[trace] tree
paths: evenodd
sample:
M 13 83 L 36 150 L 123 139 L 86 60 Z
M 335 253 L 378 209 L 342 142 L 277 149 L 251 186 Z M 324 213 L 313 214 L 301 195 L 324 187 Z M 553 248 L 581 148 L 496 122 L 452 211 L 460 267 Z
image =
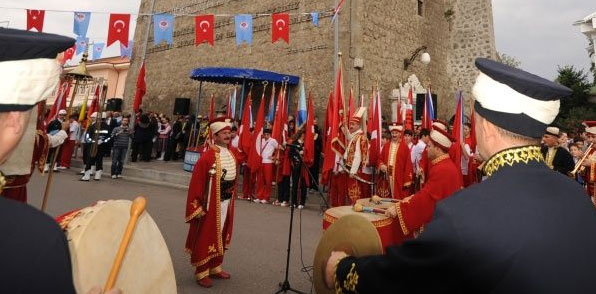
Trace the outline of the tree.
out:
M 575 131 L 580 128 L 581 122 L 587 119 L 591 119 L 596 118 L 596 107 L 588 102 L 589 95 L 588 94 L 592 86 L 588 79 L 588 74 L 581 70 L 577 70 L 572 66 L 558 67 L 558 72 L 559 74 L 556 80 L 560 84 L 569 88 L 573 91 L 570 97 L 564 98 L 561 100 L 561 104 L 559 114 L 553 124 L 567 131 Z
M 508 55 L 504 53 L 497 52 L 497 58 L 500 62 L 515 68 L 519 68 L 521 65 L 521 61 L 517 60 L 515 57 Z

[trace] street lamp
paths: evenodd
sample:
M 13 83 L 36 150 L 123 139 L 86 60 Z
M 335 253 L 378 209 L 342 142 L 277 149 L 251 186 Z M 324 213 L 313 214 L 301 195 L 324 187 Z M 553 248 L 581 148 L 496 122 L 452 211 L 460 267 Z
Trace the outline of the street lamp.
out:
M 420 46 L 422 47 L 417 48 L 412 54 L 410 58 L 408 58 L 404 59 L 404 71 L 406 71 L 410 65 L 414 62 L 417 56 L 420 55 L 420 60 L 424 65 L 428 65 L 430 63 L 431 59 L 430 54 L 426 51 L 428 47 L 424 46 Z

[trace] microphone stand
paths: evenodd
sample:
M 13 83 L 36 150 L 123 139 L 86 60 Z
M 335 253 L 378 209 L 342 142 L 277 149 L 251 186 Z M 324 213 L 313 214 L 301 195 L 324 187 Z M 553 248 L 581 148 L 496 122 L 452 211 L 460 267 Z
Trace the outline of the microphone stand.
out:
M 294 211 L 295 209 L 293 201 L 294 198 L 298 199 L 298 195 L 293 196 L 293 191 L 290 195 L 290 222 L 288 238 L 287 253 L 286 260 L 285 277 L 284 281 L 279 283 L 280 289 L 274 294 L 287 293 L 288 291 L 300 294 L 307 294 L 293 288 L 292 288 L 289 282 L 289 265 L 290 259 L 291 245 L 293 226 Z M 298 189 L 301 189 L 301 183 L 302 177 L 301 173 L 302 169 L 306 169 L 311 179 L 314 180 L 314 178 L 309 169 L 305 165 L 302 157 L 299 153 L 297 147 L 290 145 L 289 148 L 295 148 L 295 154 L 293 154 L 295 161 L 299 162 L 299 170 L 300 174 L 298 176 L 298 186 L 295 193 L 298 193 Z M 326 200 L 320 191 L 318 191 L 323 201 L 321 205 L 321 211 L 325 211 L 323 209 L 330 208 Z

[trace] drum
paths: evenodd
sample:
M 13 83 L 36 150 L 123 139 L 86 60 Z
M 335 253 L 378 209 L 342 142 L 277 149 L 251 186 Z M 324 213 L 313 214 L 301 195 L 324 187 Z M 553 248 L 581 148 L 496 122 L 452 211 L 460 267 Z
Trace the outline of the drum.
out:
M 361 215 L 371 222 L 376 229 L 380 237 L 383 248 L 396 244 L 395 235 L 395 230 L 398 229 L 399 222 L 384 215 L 378 214 L 358 212 L 353 211 L 352 206 L 341 206 L 332 208 L 325 211 L 323 222 L 323 229 L 325 230 L 337 220 L 343 216 L 353 214 Z M 369 201 L 366 199 L 362 199 L 358 201 Z
M 107 280 L 112 266 L 130 217 L 131 200 L 110 200 L 99 202 L 93 206 L 68 213 L 56 219 L 65 231 L 70 251 L 74 283 L 77 293 L 87 293 L 94 285 L 103 287 Z M 123 293 L 176 293 L 177 291 L 173 266 L 167 246 L 156 224 L 149 214 L 145 211 L 140 215 L 125 255 L 114 287 L 121 289 Z
M 195 147 L 191 147 L 186 150 L 185 154 L 184 163 L 184 170 L 188 172 L 192 172 L 194 168 L 194 166 L 199 159 L 202 153 L 203 149 Z

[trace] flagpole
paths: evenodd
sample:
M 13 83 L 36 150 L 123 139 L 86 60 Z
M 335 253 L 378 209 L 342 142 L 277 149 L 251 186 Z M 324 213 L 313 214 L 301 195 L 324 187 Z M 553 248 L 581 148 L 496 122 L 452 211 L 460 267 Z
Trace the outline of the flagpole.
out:
M 150 10 L 149 14 L 144 16 L 147 16 L 147 24 L 144 39 L 145 40 L 143 44 L 142 51 L 141 60 L 141 64 L 139 68 L 144 64 L 145 60 L 148 42 L 151 25 L 154 9 L 155 0 L 151 0 Z M 131 119 L 129 122 L 129 127 L 134 135 L 136 120 L 136 112 L 133 107 L 131 115 Z M 129 139 L 128 146 L 127 153 L 126 151 L 124 162 L 130 163 L 132 149 L 131 147 L 132 143 Z M 130 44 L 126 44 L 127 46 Z M 127 48 L 130 49 L 132 48 Z
M 339 58 L 338 54 L 339 52 L 339 12 L 335 15 L 334 30 L 334 72 L 338 73 L 337 72 L 338 70 Z M 337 9 L 338 4 L 340 0 L 335 0 L 334 3 L 334 7 Z

